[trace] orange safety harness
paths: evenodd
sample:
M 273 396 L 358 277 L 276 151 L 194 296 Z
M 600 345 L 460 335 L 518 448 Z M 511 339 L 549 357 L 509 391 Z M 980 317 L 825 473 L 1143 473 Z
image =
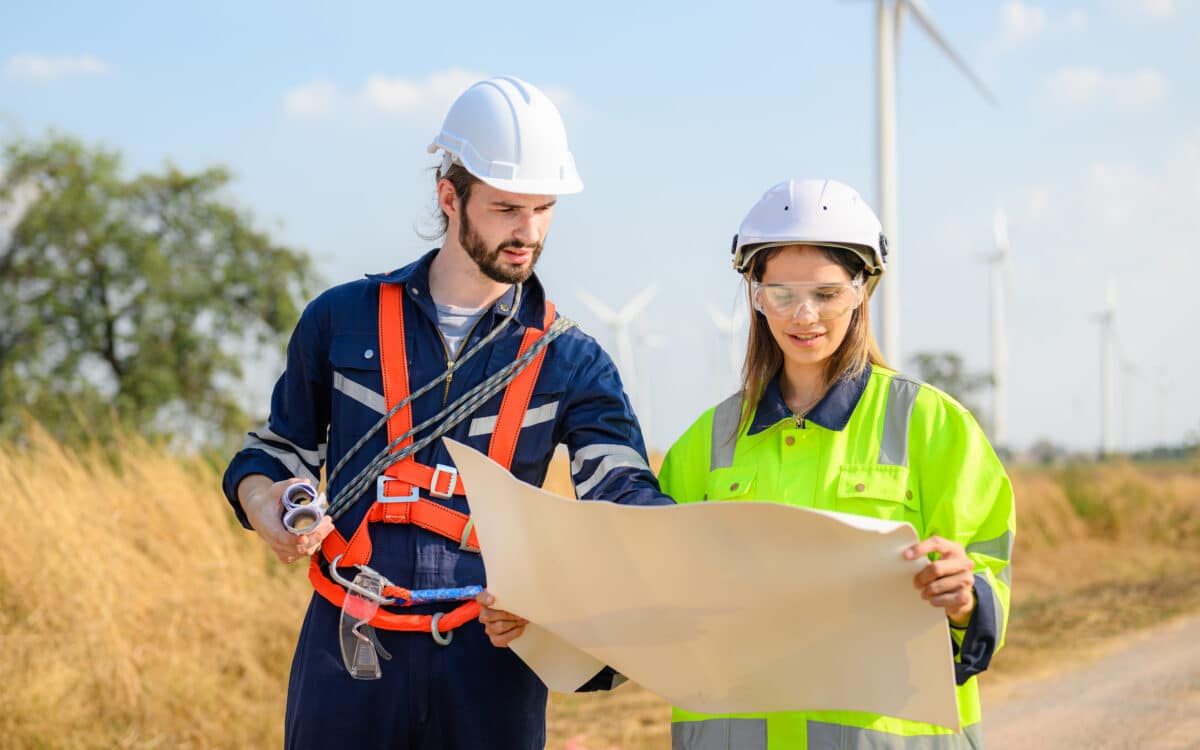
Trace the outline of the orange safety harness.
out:
M 348 542 L 335 528 L 323 541 L 321 552 L 327 563 L 345 567 L 369 564 L 372 548 L 368 528 L 370 523 L 394 523 L 415 525 L 459 543 L 460 549 L 476 553 L 480 552 L 471 517 L 420 495 L 422 489 L 435 498 L 449 499 L 453 496 L 465 496 L 466 491 L 455 468 L 443 465 L 432 467 L 418 463 L 412 456 L 389 466 L 377 480 L 376 499 Z M 379 308 L 380 358 L 386 407 L 389 412 L 410 394 L 403 315 L 403 284 L 381 284 Z M 519 434 L 546 351 L 544 347 L 506 387 L 488 450 L 489 457 L 509 470 Z M 449 613 L 434 615 L 406 615 L 379 609 L 368 623 L 383 630 L 432 632 L 435 636 L 458 627 L 479 616 L 479 603 L 470 600 Z M 343 607 L 347 591 L 324 574 L 317 556 L 313 556 L 308 577 L 317 593 L 336 606 Z M 387 422 L 389 444 L 412 429 L 412 404 L 407 404 L 392 415 Z M 550 327 L 556 314 L 553 304 L 547 301 L 543 328 L 526 328 L 517 357 L 526 353 Z M 384 586 L 382 596 L 397 599 L 396 606 L 406 606 L 411 598 L 407 590 L 397 586 Z M 392 449 L 396 453 L 412 443 L 412 436 Z

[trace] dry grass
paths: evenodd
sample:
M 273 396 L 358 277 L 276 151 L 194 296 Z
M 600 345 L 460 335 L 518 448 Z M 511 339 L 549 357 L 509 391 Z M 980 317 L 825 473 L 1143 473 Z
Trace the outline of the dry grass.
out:
M 0 445 L 0 469 L 10 534 L 0 565 L 0 720 L 0 748 L 231 748 L 280 746 L 288 663 L 308 594 L 303 568 L 278 566 L 255 537 L 235 526 L 212 467 L 182 460 L 130 436 L 120 442 L 121 467 L 114 469 L 100 452 L 70 453 L 43 434 L 32 434 L 23 449 Z M 1016 474 L 1020 519 L 1015 575 L 1016 600 L 1008 647 L 994 665 L 1000 677 L 1039 669 L 1102 644 L 1105 639 L 1200 605 L 1200 472 L 1183 468 L 1150 471 L 1120 465 Z M 661 700 L 632 684 L 610 693 L 551 697 L 549 748 L 635 749 L 667 746 L 669 709 Z M 570 494 L 566 465 L 559 459 L 552 468 L 546 487 Z

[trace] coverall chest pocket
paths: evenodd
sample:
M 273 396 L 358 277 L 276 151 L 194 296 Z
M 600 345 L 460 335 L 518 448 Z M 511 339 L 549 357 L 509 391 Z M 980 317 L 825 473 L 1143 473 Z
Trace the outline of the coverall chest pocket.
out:
M 919 503 L 907 486 L 909 468 L 901 466 L 873 464 L 844 464 L 841 469 L 837 485 L 837 511 L 887 520 L 918 522 L 919 518 Z
M 724 500 L 746 500 L 757 499 L 752 492 L 754 488 L 757 469 L 741 467 L 730 467 L 713 470 L 709 473 L 706 486 L 705 500 L 709 501 Z
M 331 366 L 333 394 L 332 402 L 334 414 L 347 411 L 363 415 L 374 412 L 376 418 L 386 412 L 385 398 L 382 389 L 382 379 L 378 338 L 370 334 L 347 334 L 334 337 L 330 343 L 329 360 Z

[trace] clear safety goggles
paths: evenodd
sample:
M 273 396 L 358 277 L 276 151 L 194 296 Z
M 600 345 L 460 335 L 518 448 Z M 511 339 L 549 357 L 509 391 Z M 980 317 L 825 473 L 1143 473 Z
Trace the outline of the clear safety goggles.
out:
M 822 321 L 842 317 L 862 302 L 864 281 L 860 273 L 852 281 L 839 283 L 807 282 L 771 283 L 751 282 L 751 291 L 754 308 L 768 318 L 788 320 L 798 317 L 805 308 Z

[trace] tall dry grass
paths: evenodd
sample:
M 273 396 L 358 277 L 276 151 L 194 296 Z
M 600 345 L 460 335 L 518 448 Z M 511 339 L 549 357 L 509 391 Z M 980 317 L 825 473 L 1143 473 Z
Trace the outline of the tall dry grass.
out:
M 220 491 L 218 471 L 197 461 L 182 460 L 129 434 L 106 450 L 69 451 L 42 432 L 33 432 L 21 446 L 0 446 L 0 483 L 8 533 L 0 571 L 0 748 L 235 748 L 280 746 L 289 660 L 309 590 L 302 566 L 282 567 L 255 537 L 237 526 Z M 1015 568 L 1014 616 L 1007 649 L 993 666 L 1002 671 L 1060 662 L 1065 644 L 1145 624 L 1176 610 L 1200 607 L 1200 466 L 1151 471 L 1124 464 L 1014 473 L 1019 523 Z M 550 748 L 647 748 L 667 745 L 669 710 L 662 700 L 633 685 L 609 693 L 552 697 L 549 716 Z M 557 458 L 545 485 L 554 492 L 572 493 L 566 462 Z M 119 467 L 107 462 L 106 455 L 120 455 Z
M 261 747 L 280 746 L 287 668 L 309 590 L 302 570 L 280 567 L 253 535 L 236 527 L 213 469 L 195 461 L 181 461 L 133 436 L 122 437 L 119 468 L 109 464 L 101 450 L 69 452 L 43 432 L 34 432 L 23 447 L 4 446 L 0 453 L 0 488 L 8 532 L 0 568 L 0 747 L 94 748 Z

